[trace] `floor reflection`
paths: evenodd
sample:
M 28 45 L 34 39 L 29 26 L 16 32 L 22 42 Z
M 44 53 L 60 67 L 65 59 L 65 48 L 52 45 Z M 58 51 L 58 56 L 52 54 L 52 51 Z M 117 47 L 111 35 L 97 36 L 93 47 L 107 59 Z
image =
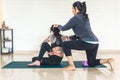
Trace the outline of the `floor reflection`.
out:
M 106 72 L 109 74 L 106 74 L 105 70 L 103 71 L 100 70 L 95 68 L 91 68 L 89 69 L 85 69 L 87 72 L 87 80 L 103 80 L 101 79 L 108 80 L 114 80 L 114 72 Z
M 60 69 L 34 69 L 32 70 L 35 74 L 36 72 L 40 78 L 40 80 L 64 80 L 64 75 L 62 70 Z

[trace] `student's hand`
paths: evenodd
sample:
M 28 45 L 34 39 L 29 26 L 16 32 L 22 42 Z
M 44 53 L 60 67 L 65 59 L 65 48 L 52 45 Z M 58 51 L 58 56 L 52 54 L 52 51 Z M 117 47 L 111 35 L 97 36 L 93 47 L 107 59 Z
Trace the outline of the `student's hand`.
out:
M 70 36 L 65 36 L 67 42 L 68 41 L 70 40 Z
M 52 27 L 58 27 L 58 24 L 53 24 L 54 26 Z

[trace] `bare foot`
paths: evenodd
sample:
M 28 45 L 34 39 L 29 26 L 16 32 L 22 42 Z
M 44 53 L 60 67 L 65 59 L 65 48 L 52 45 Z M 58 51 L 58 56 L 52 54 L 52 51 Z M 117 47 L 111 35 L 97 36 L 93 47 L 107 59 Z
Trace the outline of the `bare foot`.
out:
M 28 64 L 28 66 L 40 66 L 40 61 L 36 60 L 35 62 Z
M 110 71 L 114 71 L 115 66 L 114 62 L 114 58 L 109 58 L 108 60 L 108 64 L 109 64 L 111 68 Z
M 62 69 L 62 70 L 69 71 L 75 71 L 75 69 L 76 71 L 75 66 L 74 66 L 71 65 L 67 66 L 63 68 Z

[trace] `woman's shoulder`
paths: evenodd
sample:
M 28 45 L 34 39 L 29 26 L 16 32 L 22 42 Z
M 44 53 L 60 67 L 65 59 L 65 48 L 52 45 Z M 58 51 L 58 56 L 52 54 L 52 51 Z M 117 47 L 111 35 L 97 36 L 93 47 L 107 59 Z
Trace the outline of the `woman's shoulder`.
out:
M 78 14 L 74 16 L 74 17 L 78 19 L 79 18 L 83 19 L 82 18 L 84 17 L 83 14 Z
M 77 21 L 78 19 L 78 17 L 76 16 L 72 16 L 74 17 L 71 17 L 69 21 Z
M 78 14 L 74 16 L 69 20 L 78 21 L 79 19 L 83 19 L 83 15 L 82 14 Z

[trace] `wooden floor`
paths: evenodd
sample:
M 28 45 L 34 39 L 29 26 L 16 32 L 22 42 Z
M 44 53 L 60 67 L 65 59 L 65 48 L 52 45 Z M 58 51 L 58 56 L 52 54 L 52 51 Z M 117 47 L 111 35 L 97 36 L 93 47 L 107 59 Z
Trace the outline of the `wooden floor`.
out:
M 35 51 L 35 53 L 15 53 L 12 55 L 9 54 L 5 55 L 0 55 L 0 68 L 1 66 L 0 73 L 0 80 L 120 80 L 120 53 L 98 53 L 97 59 L 98 58 L 104 58 L 102 59 L 112 57 L 116 58 L 115 59 L 115 70 L 114 72 L 110 72 L 109 70 L 110 66 L 106 64 L 104 64 L 108 67 L 106 68 L 90 68 L 92 69 L 84 68 L 77 68 L 76 71 L 63 71 L 59 68 L 49 69 L 40 69 L 42 68 L 38 69 L 2 69 L 2 67 L 6 64 L 7 64 L 12 61 L 31 61 L 31 58 L 38 55 Z M 74 52 L 73 56 L 73 60 L 84 60 L 86 59 L 86 55 L 83 53 Z M 63 60 L 66 60 L 65 56 Z

